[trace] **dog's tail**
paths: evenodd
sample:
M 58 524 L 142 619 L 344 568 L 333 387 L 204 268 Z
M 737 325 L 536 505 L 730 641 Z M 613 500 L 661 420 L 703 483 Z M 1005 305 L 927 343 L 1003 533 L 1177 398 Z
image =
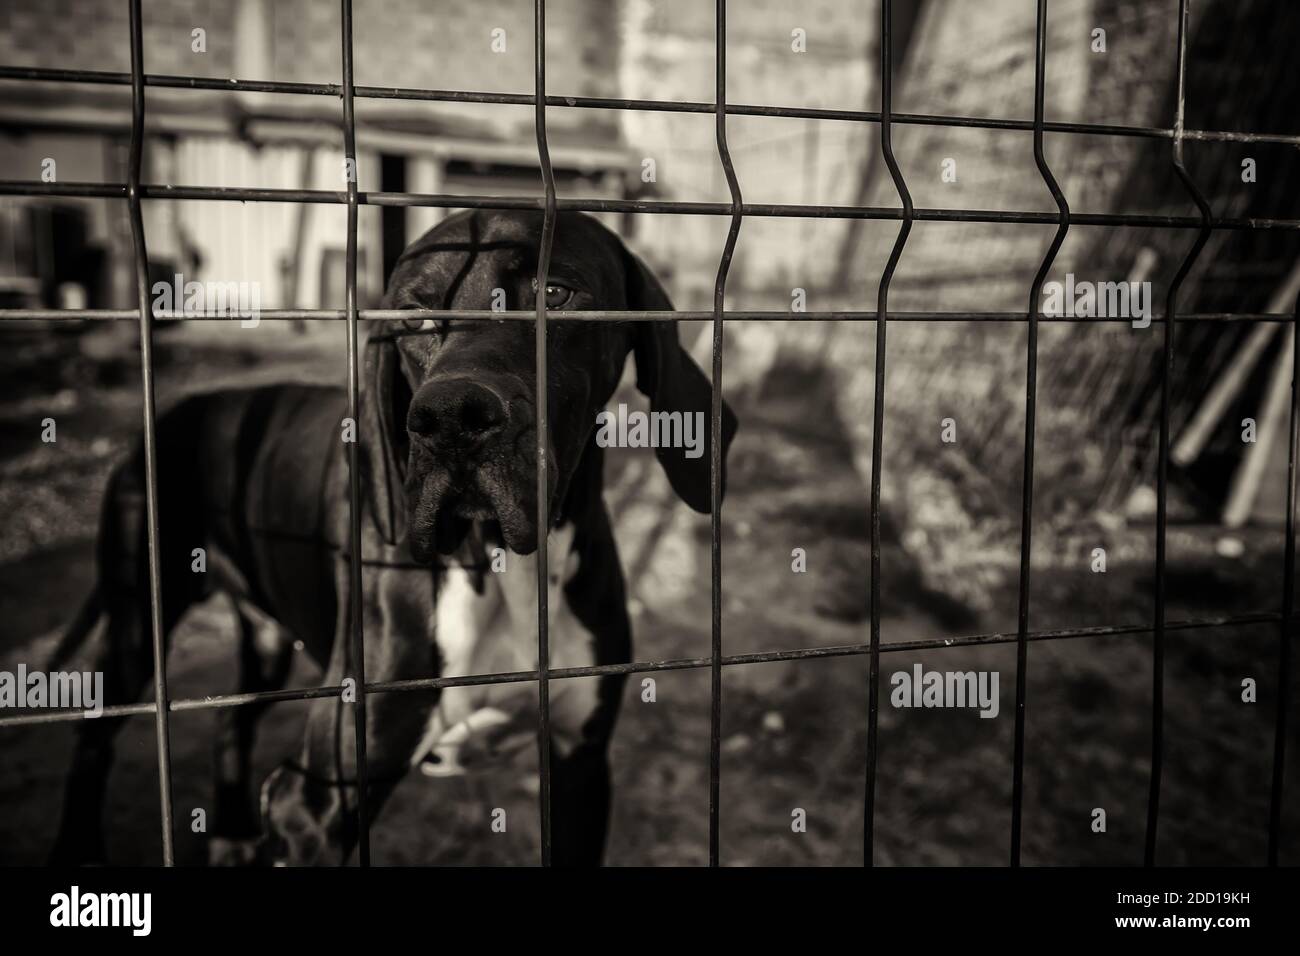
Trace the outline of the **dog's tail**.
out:
M 95 585 L 83 602 L 74 619 L 59 639 L 48 660 L 46 667 L 47 672 L 59 671 L 67 660 L 77 653 L 103 614 L 104 608 L 99 586 Z

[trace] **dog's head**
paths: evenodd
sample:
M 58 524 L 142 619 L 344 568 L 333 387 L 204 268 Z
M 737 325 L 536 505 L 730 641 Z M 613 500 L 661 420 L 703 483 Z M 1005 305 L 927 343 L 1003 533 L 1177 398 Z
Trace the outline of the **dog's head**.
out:
M 497 522 L 506 545 L 515 553 L 530 554 L 538 545 L 535 323 L 515 320 L 457 321 L 386 321 L 373 328 L 366 344 L 362 442 L 372 514 L 386 542 L 407 539 L 414 558 L 423 562 L 454 552 L 475 520 Z M 638 389 L 648 396 L 653 411 L 709 414 L 712 396 L 708 379 L 680 345 L 675 321 L 551 320 L 547 320 L 548 418 L 546 431 L 549 513 L 555 516 L 603 409 L 617 386 L 629 351 L 635 356 Z M 393 272 L 383 306 L 389 309 L 532 310 L 543 221 L 541 211 L 468 211 L 449 217 L 406 250 Z M 546 296 L 548 310 L 671 311 L 673 306 L 657 280 L 615 235 L 590 216 L 570 213 L 557 215 Z M 656 451 L 673 488 L 694 510 L 710 510 L 708 428 L 703 453 L 688 457 L 688 448 L 660 447 Z M 723 405 L 723 456 L 737 425 L 731 410 Z

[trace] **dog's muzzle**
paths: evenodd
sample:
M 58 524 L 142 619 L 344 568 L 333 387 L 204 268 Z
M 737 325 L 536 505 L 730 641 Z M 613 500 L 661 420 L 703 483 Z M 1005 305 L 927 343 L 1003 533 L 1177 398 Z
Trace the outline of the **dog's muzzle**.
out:
M 535 549 L 535 453 L 532 447 L 532 403 L 522 395 L 525 382 L 489 379 L 460 372 L 434 376 L 416 390 L 407 413 L 406 427 L 412 443 L 406 486 L 410 520 L 410 546 L 417 561 L 431 560 L 435 553 L 453 554 L 474 521 L 496 521 L 509 548 L 523 554 Z
M 496 389 L 465 376 L 451 379 L 434 379 L 422 385 L 413 398 L 407 417 L 407 430 L 436 454 L 461 456 L 481 448 L 504 431 L 510 420 L 508 405 Z

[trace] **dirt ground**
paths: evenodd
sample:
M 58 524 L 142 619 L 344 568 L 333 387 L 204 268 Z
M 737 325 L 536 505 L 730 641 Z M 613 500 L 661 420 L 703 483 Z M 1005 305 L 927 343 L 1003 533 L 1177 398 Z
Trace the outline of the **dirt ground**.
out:
M 90 584 L 93 521 L 106 476 L 139 423 L 138 366 L 108 330 L 18 344 L 1 360 L 6 382 L 0 413 L 0 666 L 36 665 Z M 867 640 L 868 495 L 840 432 L 808 427 L 795 394 L 778 392 L 737 403 L 743 426 L 733 450 L 724 522 L 724 643 L 728 654 Z M 724 673 L 721 856 L 728 865 L 858 865 L 862 860 L 867 661 L 860 655 L 812 661 L 731 666 Z M 1139 864 L 1142 857 L 1150 745 L 1150 634 L 1035 642 L 1029 652 L 1023 857 L 1027 864 Z M 1168 864 L 1259 864 L 1264 861 L 1276 694 L 1277 625 L 1169 632 L 1166 677 L 1166 750 L 1158 860 Z M 879 865 L 1001 865 L 1008 855 L 1015 676 L 1015 644 L 884 654 L 881 688 L 896 669 L 992 670 L 1000 673 L 1000 716 L 987 721 L 969 710 L 880 709 L 875 858 Z M 612 865 L 702 865 L 707 859 L 708 672 L 657 673 L 657 701 L 643 704 L 635 677 L 628 688 L 613 747 L 615 797 L 607 860 Z M 708 518 L 654 505 L 661 484 L 649 459 L 626 453 L 610 461 L 607 495 L 619 527 L 639 660 L 708 655 Z M 537 860 L 536 772 L 526 761 L 482 777 L 440 780 L 409 775 L 373 828 L 374 860 L 386 864 L 531 864 Z M 163 331 L 159 346 L 159 401 L 166 405 L 185 389 L 284 377 L 344 381 L 340 329 L 299 336 L 271 329 L 253 345 L 235 328 Z M 1092 574 L 1086 542 L 1035 561 L 1031 624 L 1034 629 L 1110 623 L 1142 624 L 1151 620 L 1152 526 L 1133 524 L 1109 530 L 1107 573 Z M 1170 620 L 1279 609 L 1282 535 L 1274 528 L 1239 534 L 1245 554 L 1222 558 L 1218 528 L 1180 524 L 1170 528 Z M 0 864 L 39 863 L 51 847 L 74 725 L 0 729 Z M 967 613 L 925 590 L 893 530 L 884 550 L 883 641 L 1016 630 L 1014 549 L 963 556 L 973 578 L 999 567 L 986 609 Z M 152 716 L 126 723 L 106 813 L 110 861 L 146 865 L 161 859 Z M 173 697 L 223 693 L 234 688 L 234 623 L 228 607 L 216 598 L 181 623 L 168 666 Z M 210 801 L 211 712 L 174 714 L 171 725 L 179 861 L 199 865 L 206 859 L 204 838 L 188 828 L 191 811 Z M 255 757 L 258 778 L 296 749 L 306 706 L 289 701 L 265 716 Z M 1282 861 L 1300 863 L 1300 819 L 1289 807 Z M 292 682 L 305 687 L 321 677 L 309 660 L 298 660 Z M 40 420 L 50 414 L 58 421 L 57 445 L 40 443 Z M 1242 703 L 1241 684 L 1247 676 L 1258 681 L 1258 703 Z M 791 573 L 791 549 L 807 550 L 808 572 Z M 506 833 L 489 829 L 494 806 L 507 810 Z M 806 810 L 807 833 L 790 829 L 794 809 Z M 1092 832 L 1094 807 L 1106 810 L 1106 832 Z M 1292 723 L 1290 767 L 1300 764 Z

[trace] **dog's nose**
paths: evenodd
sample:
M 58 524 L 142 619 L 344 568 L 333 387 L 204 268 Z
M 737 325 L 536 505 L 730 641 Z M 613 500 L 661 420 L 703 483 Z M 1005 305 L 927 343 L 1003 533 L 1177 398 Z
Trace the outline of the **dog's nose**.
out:
M 422 387 L 411 403 L 406 427 L 413 433 L 436 445 L 470 445 L 479 443 L 500 429 L 506 422 L 508 415 L 505 404 L 495 391 L 469 379 L 459 379 L 449 382 L 431 382 Z

